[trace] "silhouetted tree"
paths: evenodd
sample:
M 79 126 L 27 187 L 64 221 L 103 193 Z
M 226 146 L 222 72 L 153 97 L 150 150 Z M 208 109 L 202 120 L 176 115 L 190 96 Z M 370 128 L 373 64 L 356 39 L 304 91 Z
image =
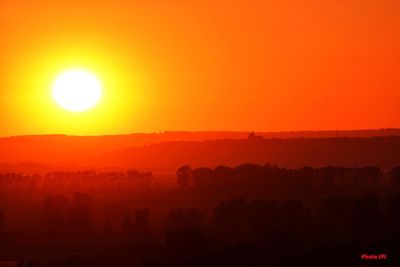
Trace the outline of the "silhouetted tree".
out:
M 92 225 L 91 215 L 90 211 L 91 201 L 91 197 L 87 194 L 79 192 L 75 192 L 73 196 L 72 205 L 68 211 L 68 225 L 72 236 L 75 237 L 82 238 L 87 237 L 91 229 Z
M 203 216 L 200 212 L 194 209 L 177 209 L 171 211 L 168 216 L 166 237 L 166 244 L 173 254 L 177 262 L 184 262 L 189 259 L 197 257 L 208 252 L 211 248 L 211 240 L 206 236 Z
M 41 265 L 39 261 L 27 261 L 23 260 L 19 262 L 17 266 L 18 267 L 40 267 Z
M 122 233 L 123 239 L 129 240 L 133 238 L 133 225 L 131 216 L 128 214 L 126 214 L 123 219 L 122 222 Z
M 5 215 L 4 210 L 0 210 L 0 228 L 4 223 L 6 218 Z
M 303 192 L 309 192 L 311 189 L 312 188 L 315 176 L 315 171 L 313 168 L 309 167 L 304 167 L 296 171 L 295 178 L 296 182 L 295 183 L 296 189 L 297 189 Z
M 400 166 L 397 166 L 393 168 L 391 172 L 391 181 L 394 185 L 399 186 L 400 184 Z
M 118 235 L 114 229 L 109 221 L 107 221 L 105 225 L 99 229 L 97 233 L 97 239 L 98 237 L 99 241 L 106 242 L 112 242 L 117 240 L 118 236 Z
M 198 189 L 211 189 L 215 181 L 214 180 L 214 173 L 213 169 L 209 168 L 197 168 L 193 170 L 192 169 L 193 185 Z
M 167 231 L 175 231 L 181 229 L 188 229 L 201 231 L 204 229 L 204 225 L 203 216 L 200 212 L 194 209 L 175 209 L 170 211 L 168 216 L 167 223 L 166 228 L 167 226 Z
M 334 185 L 335 181 L 335 176 L 336 176 L 338 171 L 337 170 L 336 168 L 329 166 L 331 167 L 325 167 L 320 169 L 319 171 L 322 184 L 325 188 L 330 188 Z
M 315 230 L 318 238 L 324 242 L 328 242 L 334 240 L 338 242 L 345 242 L 350 240 L 353 236 L 354 229 L 353 229 L 352 225 L 354 213 L 354 208 L 355 202 L 354 198 L 349 197 L 345 197 L 331 196 L 332 197 L 327 197 L 321 200 L 320 206 L 315 215 L 316 223 Z
M 387 196 L 387 224 L 388 232 L 390 239 L 396 242 L 400 239 L 400 226 L 399 228 L 400 222 L 400 193 L 395 193 Z
M 209 254 L 213 249 L 212 241 L 204 232 L 192 229 L 184 228 L 173 231 L 168 231 L 166 235 L 166 244 L 168 249 L 173 256 L 174 260 L 178 265 L 183 266 L 179 263 L 183 263 Z M 189 264 L 185 266 L 193 266 L 193 264 Z
M 150 213 L 148 209 L 139 209 L 135 211 L 135 220 L 133 226 L 133 236 L 136 242 L 147 242 L 151 240 L 152 236 L 150 226 Z
M 245 242 L 249 239 L 248 216 L 248 211 L 249 211 L 247 203 L 244 199 L 233 199 L 222 203 L 217 207 L 215 208 L 213 216 L 215 228 L 220 238 L 229 242 L 238 243 Z
M 360 176 L 366 181 L 364 182 L 378 183 L 382 175 L 382 173 L 379 167 L 375 167 L 371 166 L 372 167 L 365 167 L 361 168 L 360 172 L 361 172 Z
M 69 219 L 68 224 L 70 230 L 73 237 L 84 238 L 82 237 L 87 237 L 91 229 L 92 224 L 90 212 L 89 207 L 81 206 L 83 207 L 73 207 L 69 209 L 68 218 Z
M 379 199 L 375 196 L 367 194 L 361 197 L 357 200 L 354 213 L 354 229 L 357 237 L 360 242 L 367 245 L 376 243 L 382 235 L 382 213 L 379 204 Z
M 68 198 L 63 195 L 50 195 L 44 200 L 43 207 L 44 214 L 43 215 L 43 224 L 44 222 L 43 228 L 45 236 L 51 238 L 59 238 L 65 235 L 65 232 L 67 224 L 67 212 L 69 205 Z
M 192 170 L 190 166 L 188 165 L 187 165 L 180 167 L 177 171 L 176 176 L 177 174 L 177 184 L 182 188 L 186 188 L 190 185 L 192 178 Z
M 92 200 L 90 196 L 88 194 L 80 192 L 75 192 L 73 196 L 72 202 L 72 206 L 75 207 L 90 207 L 92 202 Z
M 6 217 L 5 219 L 5 214 L 3 210 L 0 210 L 0 240 L 1 240 L 3 233 L 3 232 L 5 221 Z

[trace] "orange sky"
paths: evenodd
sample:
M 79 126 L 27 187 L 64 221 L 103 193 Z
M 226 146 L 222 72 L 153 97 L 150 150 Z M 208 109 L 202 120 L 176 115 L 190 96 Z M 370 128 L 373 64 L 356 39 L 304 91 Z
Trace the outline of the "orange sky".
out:
M 252 130 L 261 131 L 372 128 L 400 127 L 400 74 L 400 2 L 396 0 L 341 0 L 265 1 L 259 0 L 237 1 L 153 1 L 35 0 L 0 1 L 0 135 L 11 135 L 49 133 L 86 134 L 112 134 L 134 132 L 150 132 L 162 130 Z M 76 67 L 88 69 L 96 73 L 104 86 L 104 96 L 98 107 L 86 113 L 76 114 L 58 109 L 50 98 L 51 85 L 59 72 Z

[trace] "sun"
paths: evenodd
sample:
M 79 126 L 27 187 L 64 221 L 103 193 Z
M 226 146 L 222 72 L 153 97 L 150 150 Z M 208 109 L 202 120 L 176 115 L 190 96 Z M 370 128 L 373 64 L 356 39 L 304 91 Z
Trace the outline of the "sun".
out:
M 96 76 L 89 72 L 84 70 L 71 70 L 65 72 L 58 76 L 53 86 L 52 93 L 55 102 L 61 107 L 69 111 L 76 112 L 82 112 L 93 108 L 100 101 L 102 93 L 101 85 Z

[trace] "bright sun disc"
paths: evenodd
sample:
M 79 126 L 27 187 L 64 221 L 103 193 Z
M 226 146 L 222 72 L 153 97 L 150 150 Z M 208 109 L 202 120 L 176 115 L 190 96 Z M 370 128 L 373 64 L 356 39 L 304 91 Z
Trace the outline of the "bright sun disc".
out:
M 53 97 L 57 104 L 67 110 L 75 112 L 80 112 L 85 111 L 95 106 L 99 101 L 101 97 L 101 84 L 94 75 L 86 71 L 80 70 L 73 70 L 64 73 L 59 76 L 55 82 L 53 88 Z

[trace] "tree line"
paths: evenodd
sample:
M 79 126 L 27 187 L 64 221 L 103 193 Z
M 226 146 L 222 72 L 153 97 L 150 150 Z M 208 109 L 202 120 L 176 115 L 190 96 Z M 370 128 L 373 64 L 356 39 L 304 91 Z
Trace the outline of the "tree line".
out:
M 384 174 L 379 167 L 374 166 L 358 167 L 352 167 L 354 168 L 329 166 L 320 168 L 306 167 L 295 169 L 282 168 L 275 165 L 270 165 L 244 164 L 236 167 L 220 166 L 213 168 L 199 167 L 201 168 L 191 168 L 188 164 L 179 168 L 176 173 L 177 179 L 177 184 L 180 188 L 187 189 L 192 188 L 198 190 L 205 190 L 218 192 L 229 191 L 243 192 L 248 191 L 252 192 L 267 191 L 292 190 L 300 192 L 305 192 L 314 188 L 331 188 L 335 186 L 355 185 L 372 185 L 386 182 L 382 180 Z M 390 178 L 387 182 L 397 185 L 400 184 L 400 167 L 394 167 L 389 174 Z
M 7 173 L 0 173 L 0 188 L 6 193 L 34 193 L 59 192 L 72 193 L 78 191 L 95 191 L 101 193 L 129 193 L 137 190 L 141 190 L 150 188 L 154 180 L 152 172 L 142 172 L 135 170 L 130 170 L 122 172 L 99 172 L 90 170 L 88 171 L 64 172 L 52 172 L 41 174 Z

